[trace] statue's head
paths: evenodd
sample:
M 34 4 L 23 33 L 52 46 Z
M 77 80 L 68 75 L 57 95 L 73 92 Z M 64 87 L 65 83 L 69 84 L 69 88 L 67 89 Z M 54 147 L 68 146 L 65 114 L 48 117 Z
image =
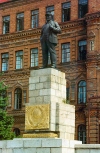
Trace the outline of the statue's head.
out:
M 47 12 L 45 16 L 46 16 L 46 20 L 48 21 L 52 20 L 53 16 L 51 13 L 52 12 Z

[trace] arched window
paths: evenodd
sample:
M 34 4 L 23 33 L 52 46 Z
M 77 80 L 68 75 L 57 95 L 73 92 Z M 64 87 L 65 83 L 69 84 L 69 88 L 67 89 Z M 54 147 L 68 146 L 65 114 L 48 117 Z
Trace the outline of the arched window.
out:
M 86 103 L 86 83 L 83 79 L 83 81 L 80 81 L 78 85 L 78 101 L 79 105 L 81 103 Z
M 17 137 L 18 136 L 20 135 L 20 129 L 19 128 L 15 128 L 13 131 Z
M 21 109 L 22 103 L 22 90 L 19 88 L 18 87 L 15 91 L 15 99 L 14 108 L 17 109 Z
M 82 124 L 78 126 L 78 140 L 82 141 L 83 144 L 86 144 L 86 126 Z

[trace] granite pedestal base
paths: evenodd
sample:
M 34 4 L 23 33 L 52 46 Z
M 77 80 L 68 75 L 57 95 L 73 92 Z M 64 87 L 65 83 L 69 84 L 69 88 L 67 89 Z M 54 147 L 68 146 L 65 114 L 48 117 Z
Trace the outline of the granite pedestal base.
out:
M 57 138 L 53 139 L 53 138 L 44 139 L 46 138 L 16 138 L 18 139 L 4 141 L 0 141 L 0 153 L 75 153 L 75 144 L 81 144 L 81 142 L 80 141 L 68 140 Z

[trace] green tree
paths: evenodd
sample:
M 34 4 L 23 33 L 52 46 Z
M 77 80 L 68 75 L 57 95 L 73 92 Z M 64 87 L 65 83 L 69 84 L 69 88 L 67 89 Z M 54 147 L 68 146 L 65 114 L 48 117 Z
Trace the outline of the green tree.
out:
M 14 137 L 14 132 L 12 130 L 13 123 L 14 121 L 12 116 L 8 115 L 6 109 L 7 111 L 7 103 L 8 99 L 7 94 L 7 85 L 6 87 L 2 81 L 0 83 L 0 140 L 4 140 L 13 139 Z

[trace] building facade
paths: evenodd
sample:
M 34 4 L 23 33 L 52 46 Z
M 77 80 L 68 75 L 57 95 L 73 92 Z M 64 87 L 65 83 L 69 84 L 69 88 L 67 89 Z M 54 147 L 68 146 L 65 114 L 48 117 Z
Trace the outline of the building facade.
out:
M 66 73 L 66 102 L 75 105 L 76 114 L 75 127 L 75 140 L 81 140 L 85 143 L 100 143 L 100 37 L 100 4 L 99 0 L 45 0 L 7 0 L 0 2 L 0 70 L 3 74 L 0 79 L 4 81 L 8 88 L 7 92 L 9 99 L 8 113 L 14 116 L 14 120 L 15 120 L 13 129 L 16 133 L 16 135 L 22 134 L 24 132 L 25 122 L 25 104 L 28 103 L 28 82 L 31 70 L 39 69 L 42 65 L 42 53 L 40 41 L 41 27 L 46 22 L 45 15 L 46 12 L 51 12 L 54 20 L 58 22 L 61 28 L 62 32 L 58 36 L 58 45 L 56 46 L 57 60 L 57 69 L 58 69 Z

